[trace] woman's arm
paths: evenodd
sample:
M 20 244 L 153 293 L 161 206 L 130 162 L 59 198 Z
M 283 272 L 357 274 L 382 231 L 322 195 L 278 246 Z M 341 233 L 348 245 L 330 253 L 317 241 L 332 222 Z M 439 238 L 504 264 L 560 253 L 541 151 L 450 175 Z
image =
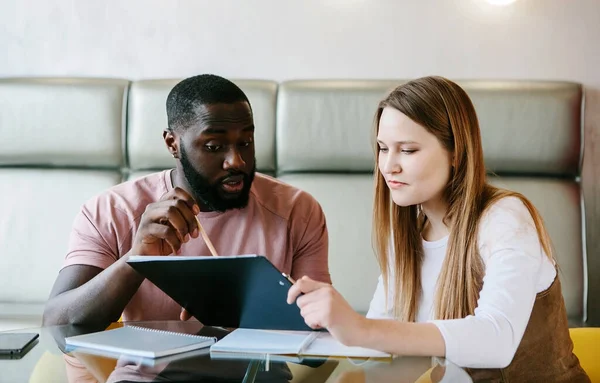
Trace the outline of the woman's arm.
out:
M 343 297 L 331 285 L 315 281 L 307 277 L 303 277 L 294 284 L 290 289 L 288 297 L 288 304 L 296 301 L 307 324 L 313 329 L 326 328 L 337 339 L 344 344 L 350 346 L 357 346 L 375 349 L 397 355 L 432 356 L 445 356 L 445 350 L 444 341 L 440 332 L 434 324 L 428 323 L 405 323 L 393 320 L 370 319 L 366 318 L 354 311 Z
M 361 337 L 355 345 L 372 349 L 376 349 L 396 355 L 427 356 L 431 356 L 444 357 L 446 353 L 444 340 L 437 326 L 431 323 L 409 323 L 391 320 L 366 319 L 364 323 L 364 328 L 361 332 Z

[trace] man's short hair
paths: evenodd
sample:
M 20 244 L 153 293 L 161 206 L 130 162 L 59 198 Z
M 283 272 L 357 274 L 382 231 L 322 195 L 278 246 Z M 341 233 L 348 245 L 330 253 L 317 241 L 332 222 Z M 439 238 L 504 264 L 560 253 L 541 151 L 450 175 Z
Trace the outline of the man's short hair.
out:
M 203 74 L 185 79 L 178 83 L 170 92 L 167 98 L 166 106 L 168 121 L 168 128 L 171 130 L 186 128 L 194 124 L 198 121 L 198 115 L 197 111 L 198 107 L 205 105 L 223 103 L 247 102 L 250 103 L 246 95 L 239 87 L 229 80 L 219 76 L 211 74 Z

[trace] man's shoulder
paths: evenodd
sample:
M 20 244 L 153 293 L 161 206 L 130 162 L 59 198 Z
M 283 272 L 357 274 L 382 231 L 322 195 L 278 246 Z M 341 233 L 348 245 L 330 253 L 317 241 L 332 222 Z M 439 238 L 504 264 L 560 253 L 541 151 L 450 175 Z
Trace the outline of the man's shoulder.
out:
M 252 192 L 255 198 L 261 207 L 286 220 L 300 216 L 308 216 L 314 213 L 316 209 L 320 214 L 322 209 L 319 203 L 310 193 L 276 178 L 260 173 L 256 173 L 252 188 Z
M 88 200 L 84 206 L 89 210 L 119 212 L 129 215 L 133 220 L 142 215 L 147 205 L 160 199 L 164 194 L 168 192 L 168 188 L 166 181 L 170 173 L 170 170 L 156 172 L 132 179 L 113 186 Z

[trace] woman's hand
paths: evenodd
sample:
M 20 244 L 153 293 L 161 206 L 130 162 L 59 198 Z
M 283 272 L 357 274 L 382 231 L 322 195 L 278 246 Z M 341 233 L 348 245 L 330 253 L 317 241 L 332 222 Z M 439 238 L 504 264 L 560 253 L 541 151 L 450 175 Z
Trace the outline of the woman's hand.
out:
M 287 300 L 288 304 L 296 302 L 304 319 L 308 326 L 314 329 L 325 328 L 339 341 L 344 344 L 350 346 L 355 346 L 359 345 L 361 337 L 365 329 L 366 319 L 354 311 L 345 299 L 329 284 L 315 281 L 305 276 L 298 280 L 289 290 Z

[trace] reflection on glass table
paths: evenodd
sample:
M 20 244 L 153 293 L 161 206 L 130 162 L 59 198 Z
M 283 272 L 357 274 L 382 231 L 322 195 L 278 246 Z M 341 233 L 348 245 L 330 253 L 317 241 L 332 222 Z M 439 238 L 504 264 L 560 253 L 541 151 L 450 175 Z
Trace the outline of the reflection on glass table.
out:
M 39 342 L 21 360 L 0 360 L 0 382 L 19 383 L 57 382 L 76 383 L 153 382 L 308 382 L 323 383 L 343 382 L 472 382 L 465 371 L 452 364 L 436 358 L 398 357 L 392 360 L 337 358 L 300 358 L 296 356 L 260 355 L 230 358 L 211 358 L 208 348 L 156 359 L 140 358 L 114 354 L 98 355 L 75 350 L 67 352 L 64 337 L 105 330 L 96 328 L 72 326 L 57 326 L 14 331 L 19 332 L 40 332 Z M 213 327 L 204 327 L 199 322 L 164 321 L 154 322 L 114 323 L 109 329 L 129 324 L 156 329 L 221 338 L 231 330 Z

